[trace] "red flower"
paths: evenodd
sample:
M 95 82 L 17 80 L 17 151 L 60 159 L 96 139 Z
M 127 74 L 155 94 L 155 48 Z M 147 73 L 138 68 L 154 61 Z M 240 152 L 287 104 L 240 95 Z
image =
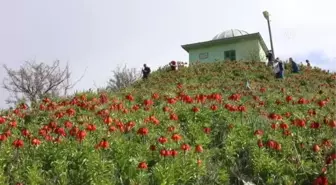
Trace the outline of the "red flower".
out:
M 261 136 L 265 133 L 261 130 L 256 130 L 254 133 L 255 137 L 257 135 Z
M 76 136 L 77 132 L 78 134 L 79 128 L 75 126 L 74 127 L 73 126 L 69 132 L 71 136 Z
M 173 126 L 169 126 L 167 129 L 168 132 L 173 132 L 175 129 L 175 127 Z
M 310 128 L 316 129 L 320 128 L 320 124 L 317 122 L 312 122 L 310 126 Z
M 21 131 L 22 135 L 26 137 L 30 135 L 29 131 L 26 129 L 24 129 Z
M 104 123 L 106 124 L 110 124 L 114 121 L 113 120 L 111 117 L 106 117 L 104 120 Z
M 57 134 L 62 136 L 66 136 L 66 132 L 65 132 L 64 128 L 60 127 L 56 129 L 56 132 Z
M 309 102 L 309 101 L 303 98 L 301 98 L 298 100 L 298 104 L 308 104 Z
M 104 139 L 101 141 L 100 142 L 96 147 L 96 148 L 100 148 L 107 149 L 109 146 L 109 144 L 107 140 L 105 139 Z
M 202 160 L 198 159 L 197 161 L 197 165 L 200 166 L 202 164 Z
M 139 128 L 137 132 L 138 134 L 143 136 L 148 135 L 149 131 L 148 128 L 142 127 L 144 128 Z
M 304 127 L 306 123 L 306 121 L 302 119 L 297 119 L 293 121 L 293 124 L 300 127 Z
M 178 120 L 178 116 L 176 114 L 172 113 L 171 115 L 170 113 L 170 120 L 174 120 L 177 121 Z
M 114 126 L 110 126 L 109 128 L 109 132 L 113 132 L 117 130 L 118 129 Z
M 166 137 L 162 136 L 158 139 L 158 143 L 159 142 L 162 144 L 166 143 L 168 140 Z
M 287 102 L 289 102 L 293 100 L 293 97 L 291 96 L 287 96 L 286 99 Z
M 246 112 L 246 107 L 242 105 L 238 107 L 238 110 L 241 112 Z
M 144 100 L 143 104 L 148 107 L 149 106 L 151 106 L 155 103 L 151 100 L 149 99 L 145 99 L 147 100 Z
M 128 94 L 128 96 L 127 94 L 125 98 L 130 101 L 133 101 L 134 99 L 134 97 L 130 94 Z
M 263 147 L 263 143 L 262 140 L 259 139 L 257 143 L 258 147 L 261 148 Z
M 37 146 L 41 144 L 41 141 L 39 139 L 35 138 L 34 138 L 31 143 L 33 145 Z
M 185 152 L 190 150 L 190 145 L 186 144 L 182 144 L 181 147 L 181 149 L 185 151 Z
M 177 86 L 178 89 L 182 89 L 183 87 L 181 83 L 178 83 Z
M 320 150 L 320 149 L 319 145 L 315 144 L 314 144 L 312 148 L 314 152 L 319 152 Z
M 203 147 L 201 145 L 197 145 L 195 148 L 195 151 L 199 153 L 203 152 Z
M 136 111 L 140 109 L 140 106 L 138 105 L 133 105 L 132 108 L 132 110 Z
M 330 120 L 329 125 L 331 128 L 336 128 L 336 120 Z
M 265 87 L 261 87 L 263 88 L 260 88 L 260 92 L 262 93 L 266 92 L 266 88 Z
M 163 106 L 163 111 L 166 112 L 167 112 L 171 111 L 169 107 L 165 106 L 164 108 Z
M 72 108 L 68 109 L 67 108 L 66 113 L 70 116 L 74 116 L 76 113 L 76 111 Z
M 0 141 L 5 141 L 7 138 L 8 137 L 4 134 L 0 134 Z
M 325 175 L 320 175 L 319 177 L 314 180 L 313 185 L 328 185 L 328 181 L 327 177 L 323 176 Z
M 11 144 L 15 147 L 18 148 L 20 148 L 24 146 L 24 141 L 19 139 L 18 139 L 16 140 Z
M 275 129 L 279 126 L 275 123 L 272 123 L 271 126 L 272 129 Z
M 275 113 L 271 113 L 269 116 L 270 119 L 275 120 L 282 120 L 282 116 Z
M 171 139 L 175 141 L 176 142 L 177 142 L 182 139 L 182 135 L 181 137 L 180 135 L 175 133 L 175 134 L 172 135 Z
M 323 139 L 322 144 L 323 145 L 326 147 L 332 147 L 332 142 L 331 141 L 327 139 Z
M 85 131 L 83 130 L 79 131 L 77 133 L 77 139 L 81 141 L 84 140 L 84 139 L 86 136 L 87 135 Z
M 325 106 L 327 103 L 327 101 L 322 100 L 318 102 L 318 104 L 321 108 Z
M 283 133 L 283 135 L 288 136 L 290 136 L 292 134 L 290 130 L 284 130 Z
M 275 149 L 279 151 L 280 151 L 282 147 L 281 148 L 281 144 L 276 142 L 276 144 Z
M 283 115 L 288 118 L 291 116 L 291 113 L 289 112 L 287 112 Z
M 212 104 L 210 108 L 212 111 L 216 111 L 218 108 L 218 106 L 214 104 L 213 105 Z
M 88 124 L 86 130 L 89 131 L 95 131 L 96 129 L 96 125 L 92 124 Z
M 147 163 L 143 161 L 144 162 L 140 162 L 138 165 L 138 168 L 141 169 L 147 169 L 148 167 Z
M 281 128 L 285 130 L 289 128 L 289 126 L 285 123 L 280 123 L 280 128 Z
M 267 142 L 267 146 L 270 148 L 275 149 L 276 145 L 276 141 L 270 140 Z
M 159 99 L 159 97 L 160 97 L 158 93 L 153 93 L 152 96 L 153 99 Z
M 15 127 L 17 127 L 17 122 L 15 121 L 11 121 L 9 124 L 10 126 L 14 128 Z
M 65 120 L 64 125 L 66 128 L 71 128 L 73 126 L 72 122 L 68 121 L 66 121 Z
M 171 154 L 174 158 L 175 157 L 178 155 L 178 151 L 175 150 L 171 150 Z
M 227 99 L 235 101 L 239 101 L 241 97 L 241 95 L 239 94 L 233 94 Z
M 195 106 L 192 108 L 193 113 L 194 111 L 195 113 L 200 111 L 200 108 L 199 108 Z
M 160 151 L 160 155 L 164 157 L 168 156 L 169 154 L 167 150 L 163 149 Z
M 209 134 L 211 132 L 211 128 L 210 127 L 206 127 L 204 128 L 203 129 L 204 133 Z
M 0 116 L 0 124 L 2 124 L 6 122 L 6 119 L 4 117 Z
M 178 101 L 174 98 L 168 98 L 167 100 L 169 104 L 174 104 Z

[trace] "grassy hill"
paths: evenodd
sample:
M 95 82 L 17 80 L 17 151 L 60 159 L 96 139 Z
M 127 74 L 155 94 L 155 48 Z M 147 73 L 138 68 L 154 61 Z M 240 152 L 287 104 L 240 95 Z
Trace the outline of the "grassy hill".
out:
M 319 184 L 336 183 L 335 178 L 336 163 L 335 142 L 336 120 L 335 116 L 336 76 L 317 68 L 309 69 L 301 66 L 302 70 L 299 74 L 291 74 L 287 65 L 285 79 L 279 80 L 274 78 L 272 72 L 264 64 L 258 63 L 219 62 L 198 64 L 176 71 L 168 71 L 160 70 L 153 73 L 147 81 L 141 81 L 117 93 L 81 93 L 68 100 L 44 99 L 37 109 L 30 109 L 24 104 L 0 114 L 0 167 L 0 184 L 58 184 L 137 185 L 157 184 L 161 185 L 182 184 L 242 184 L 246 182 L 257 184 Z M 246 88 L 247 80 L 251 88 Z

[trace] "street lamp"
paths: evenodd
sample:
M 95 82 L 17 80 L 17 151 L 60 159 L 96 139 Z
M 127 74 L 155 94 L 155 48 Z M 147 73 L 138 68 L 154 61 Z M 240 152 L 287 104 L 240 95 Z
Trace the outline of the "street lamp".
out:
M 264 11 L 263 14 L 263 15 L 267 21 L 268 25 L 269 34 L 271 47 L 272 52 L 272 56 L 273 62 L 275 58 L 275 54 L 273 44 L 271 29 L 269 16 L 270 16 L 268 11 Z

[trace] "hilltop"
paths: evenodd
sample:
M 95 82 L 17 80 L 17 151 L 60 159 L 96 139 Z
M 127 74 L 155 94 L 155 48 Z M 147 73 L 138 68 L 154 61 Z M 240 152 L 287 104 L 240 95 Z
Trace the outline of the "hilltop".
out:
M 241 184 L 248 182 L 258 184 L 321 184 L 327 180 L 331 183 L 335 183 L 336 157 L 334 140 L 336 125 L 335 111 L 336 83 L 336 75 L 317 68 L 309 69 L 302 65 L 300 74 L 291 74 L 289 65 L 286 66 L 284 79 L 275 79 L 271 70 L 263 63 L 241 62 L 196 63 L 178 71 L 159 70 L 152 73 L 147 81 L 141 80 L 129 87 L 117 92 L 105 92 L 97 93 L 89 92 L 79 93 L 70 99 L 44 99 L 35 110 L 23 104 L 12 110 L 8 110 L 0 114 L 0 165 L 5 167 L 0 172 L 0 184 L 18 183 L 27 184 L 161 184 Z

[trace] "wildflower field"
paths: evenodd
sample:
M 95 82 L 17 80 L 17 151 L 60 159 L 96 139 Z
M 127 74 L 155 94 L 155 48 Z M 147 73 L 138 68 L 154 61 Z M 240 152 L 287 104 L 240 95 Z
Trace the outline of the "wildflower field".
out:
M 167 185 L 216 184 L 221 185 L 242 184 L 248 182 L 256 184 L 324 184 L 336 184 L 336 155 L 335 151 L 336 121 L 335 115 L 336 75 L 317 68 L 308 69 L 301 65 L 302 71 L 298 74 L 292 74 L 286 69 L 285 79 L 279 80 L 274 78 L 272 71 L 262 63 L 242 62 L 217 62 L 195 64 L 177 71 L 159 70 L 151 74 L 148 80 L 137 82 L 132 86 L 115 93 L 104 92 L 100 93 L 82 92 L 69 99 L 58 99 L 46 98 L 33 109 L 22 103 L 12 110 L 5 110 L 0 113 L 0 184 L 49 185 L 53 184 L 90 185 Z M 245 88 L 248 79 L 250 88 Z

